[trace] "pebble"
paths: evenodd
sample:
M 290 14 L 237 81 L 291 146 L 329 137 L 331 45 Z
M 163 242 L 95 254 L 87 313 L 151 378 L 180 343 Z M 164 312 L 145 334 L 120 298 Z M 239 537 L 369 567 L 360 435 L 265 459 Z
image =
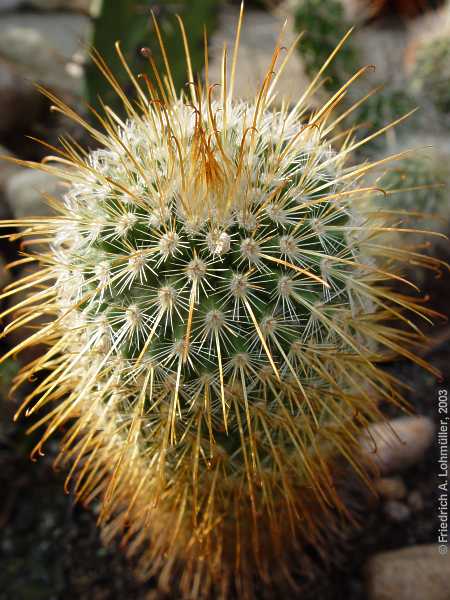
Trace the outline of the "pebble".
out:
M 393 478 L 381 478 L 375 481 L 374 484 L 376 490 L 382 498 L 390 500 L 401 500 L 405 498 L 407 494 L 407 490 L 406 486 L 404 482 L 401 478 L 397 477 Z
M 412 511 L 417 512 L 421 512 L 424 508 L 424 502 L 423 498 L 421 494 L 418 490 L 413 490 L 408 496 L 407 500 L 408 504 L 412 510 Z
M 411 516 L 411 511 L 410 507 L 406 504 L 397 500 L 389 500 L 384 504 L 383 509 L 386 515 L 391 521 L 398 522 L 403 522 L 408 520 Z
M 44 194 L 54 197 L 61 197 L 63 188 L 59 180 L 55 177 L 49 174 L 33 169 L 22 169 L 16 173 L 7 181 L 5 188 L 5 195 L 11 211 L 14 217 L 18 219 L 29 216 L 45 216 L 53 213 L 52 210 L 45 201 Z
M 449 600 L 450 561 L 447 555 L 440 555 L 436 544 L 422 545 L 381 553 L 372 557 L 368 562 L 365 569 L 367 586 L 368 600 Z
M 433 441 L 435 430 L 433 422 L 428 417 L 420 416 L 410 416 L 394 419 L 387 423 L 378 423 L 371 426 L 361 439 L 361 444 L 369 461 L 374 463 L 379 470 L 381 475 L 388 475 L 408 467 L 420 461 Z

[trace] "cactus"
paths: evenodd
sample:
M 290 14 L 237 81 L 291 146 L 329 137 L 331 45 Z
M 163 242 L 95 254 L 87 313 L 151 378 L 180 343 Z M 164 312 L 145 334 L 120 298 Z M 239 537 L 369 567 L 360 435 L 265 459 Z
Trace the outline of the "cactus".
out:
M 345 92 L 346 97 L 341 104 L 341 112 L 345 112 L 347 116 L 343 123 L 371 129 L 371 133 L 380 130 L 393 121 L 400 118 L 417 106 L 414 96 L 398 86 L 384 85 L 382 91 L 370 90 L 360 77 L 369 67 L 358 71 L 358 55 L 362 53 L 360 43 L 348 40 L 328 66 L 323 83 L 325 88 L 332 93 Z M 295 22 L 297 30 L 306 32 L 299 45 L 299 48 L 307 71 L 310 76 L 314 76 L 333 51 L 336 39 L 343 37 L 350 27 L 345 15 L 344 6 L 341 0 L 292 0 L 292 5 L 295 9 Z M 369 157 L 381 149 L 393 145 L 397 131 L 389 127 L 383 135 L 377 136 L 373 143 L 360 149 L 357 158 Z M 353 76 L 355 77 L 354 85 L 345 89 L 346 82 Z M 368 96 L 362 103 L 360 97 Z
M 295 0 L 295 26 L 300 31 L 304 31 L 305 35 L 299 47 L 308 75 L 314 76 L 331 54 L 335 47 L 337 39 L 341 39 L 350 27 L 346 20 L 343 6 L 340 0 Z M 356 50 L 348 43 L 327 69 L 327 77 L 324 83 L 327 90 L 334 92 L 342 86 L 356 70 L 357 63 Z
M 416 103 L 413 96 L 404 90 L 393 87 L 386 86 L 381 91 L 370 96 L 359 106 L 356 109 L 349 120 L 355 125 L 364 125 L 370 132 L 379 131 L 387 124 L 395 121 L 416 108 Z M 404 123 L 399 127 L 395 129 L 389 128 L 382 135 L 378 136 L 370 146 L 365 146 L 361 151 L 361 156 L 370 156 L 387 148 L 391 151 L 397 144 L 397 135 L 401 129 L 414 130 L 417 119 L 414 123 L 408 122 Z
M 128 63 L 133 70 L 145 68 L 145 62 L 139 51 L 144 45 L 150 51 L 155 53 L 155 60 L 159 69 L 163 66 L 163 59 L 158 53 L 158 43 L 149 9 L 153 9 L 158 18 L 159 26 L 165 38 L 168 58 L 170 62 L 173 80 L 177 91 L 185 85 L 185 72 L 182 41 L 177 33 L 175 13 L 180 13 L 190 34 L 192 51 L 191 60 L 194 68 L 201 66 L 203 55 L 202 45 L 205 26 L 210 33 L 215 23 L 215 11 L 218 5 L 218 0 L 188 0 L 182 0 L 171 2 L 149 2 L 147 9 L 144 3 L 137 0 L 102 0 L 99 14 L 94 21 L 92 41 L 93 47 L 108 63 L 119 83 L 127 93 L 133 94 L 133 87 L 114 50 L 114 45 L 117 40 L 121 40 L 122 51 Z M 118 96 L 95 65 L 95 61 L 90 61 L 86 69 L 85 81 L 86 93 L 90 105 L 100 111 L 102 102 L 109 105 L 121 116 L 123 107 Z M 147 76 L 153 77 L 153 72 L 149 68 Z
M 121 534 L 130 554 L 139 556 L 139 571 L 142 577 L 158 576 L 163 591 L 174 585 L 179 597 L 198 598 L 254 597 L 256 584 L 286 592 L 305 545 L 320 547 L 327 534 L 347 512 L 334 485 L 345 462 L 366 479 L 357 437 L 369 423 L 380 418 L 377 399 L 402 404 L 396 381 L 379 367 L 386 350 L 414 358 L 409 346 L 416 342 L 417 330 L 396 330 L 393 322 L 404 309 L 426 316 L 432 314 L 423 304 L 391 290 L 385 280 L 402 280 L 396 269 L 410 256 L 405 251 L 377 246 L 377 236 L 390 225 L 372 207 L 371 198 L 379 192 L 362 181 L 373 165 L 348 166 L 347 160 L 356 145 L 347 139 L 339 148 L 332 147 L 333 121 L 329 103 L 312 114 L 307 106 L 320 74 L 294 107 L 272 108 L 282 39 L 253 103 L 234 100 L 233 79 L 238 56 L 240 20 L 234 50 L 224 50 L 222 85 L 206 80 L 177 93 L 169 69 L 155 77 L 158 87 L 129 73 L 138 101 L 132 104 L 99 58 L 97 64 L 114 85 L 129 117 L 125 122 L 107 110 L 101 131 L 83 123 L 102 149 L 87 152 L 65 139 L 58 155 L 35 167 L 59 175 L 69 186 L 62 202 L 52 201 L 56 215 L 3 223 L 22 230 L 11 237 L 27 238 L 25 248 L 36 242 L 36 251 L 23 259 L 41 264 L 38 273 L 10 286 L 6 295 L 26 289 L 31 292 L 4 333 L 46 316 L 48 320 L 2 359 L 35 344 L 48 344 L 47 353 L 22 369 L 15 385 L 39 378 L 17 415 L 47 410 L 31 428 L 45 427 L 33 454 L 37 456 L 50 436 L 64 427 L 60 462 L 71 466 L 65 487 L 86 503 L 101 499 L 100 521 L 107 541 Z M 187 62 L 187 81 L 193 82 L 187 37 L 180 21 Z M 48 94 L 59 110 L 79 119 L 62 101 Z M 128 68 L 118 45 L 119 60 Z
M 413 93 L 419 94 L 423 101 L 428 102 L 443 115 L 448 119 L 448 114 L 450 111 L 450 39 L 448 35 L 444 35 L 435 37 L 419 46 L 416 52 L 415 62 L 411 74 L 411 89 Z
M 121 86 L 126 87 L 129 83 L 126 76 L 126 72 L 122 71 L 120 62 L 114 51 L 114 44 L 116 40 L 121 39 L 122 48 L 128 63 L 134 67 L 140 66 L 138 49 L 148 37 L 151 30 L 148 18 L 143 18 L 139 8 L 140 3 L 136 0 L 116 0 L 113 7 L 107 0 L 101 0 L 99 11 L 93 22 L 92 45 L 103 56 L 115 73 Z M 86 65 L 85 76 L 85 94 L 91 106 L 97 110 L 101 110 L 101 102 L 110 105 L 118 113 L 122 107 L 113 88 L 108 84 L 92 60 Z M 127 36 L 122 36 L 125 31 Z
M 447 233 L 450 214 L 450 176 L 449 172 L 450 156 L 449 152 L 442 148 L 436 147 L 425 151 L 417 152 L 412 156 L 407 157 L 401 164 L 388 170 L 380 177 L 378 182 L 388 195 L 380 196 L 380 206 L 409 215 L 409 222 L 413 214 L 417 215 L 418 229 L 438 233 Z M 418 231 L 414 235 L 414 241 L 419 244 L 438 245 L 446 242 L 442 237 L 429 235 Z

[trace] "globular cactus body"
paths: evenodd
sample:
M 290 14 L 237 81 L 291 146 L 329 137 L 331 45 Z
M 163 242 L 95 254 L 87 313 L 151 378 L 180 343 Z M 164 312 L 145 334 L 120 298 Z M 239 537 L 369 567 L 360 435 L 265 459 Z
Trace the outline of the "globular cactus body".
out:
M 413 210 L 432 217 L 441 215 L 444 222 L 450 209 L 449 196 L 449 175 L 448 166 L 450 159 L 450 154 L 442 149 L 433 148 L 416 154 L 407 158 L 400 164 L 386 172 L 380 181 L 384 189 L 388 192 L 397 192 L 394 199 L 390 196 L 390 202 L 397 208 L 406 210 Z
M 414 110 L 416 106 L 412 95 L 395 87 L 390 89 L 385 87 L 379 92 L 372 95 L 359 107 L 355 111 L 350 120 L 356 125 L 363 124 L 370 131 L 379 131 L 389 123 L 393 122 L 409 112 Z M 366 155 L 371 156 L 388 148 L 392 152 L 397 144 L 397 136 L 401 127 L 396 130 L 389 128 L 371 144 L 364 147 L 361 151 L 362 156 Z M 403 123 L 403 128 L 413 129 L 415 124 L 407 123 Z
M 349 26 L 341 0 L 294 0 L 291 4 L 295 19 L 296 28 L 300 31 L 306 32 L 304 38 L 299 46 L 299 50 L 302 56 L 308 75 L 314 77 L 336 47 L 336 41 L 343 37 Z M 347 44 L 332 63 L 327 71 L 327 77 L 324 84 L 327 89 L 334 92 L 344 84 L 354 72 L 357 66 L 356 51 L 351 45 Z
M 403 222 L 397 233 L 402 236 L 404 243 L 421 248 L 444 249 L 448 243 L 447 237 L 450 212 L 450 175 L 448 167 L 450 160 L 450 154 L 446 145 L 435 140 L 435 146 L 406 156 L 399 164 L 390 168 L 379 177 L 377 182 L 385 191 L 385 195 L 379 198 L 379 207 L 397 213 L 399 218 Z M 401 233 L 402 228 L 409 230 L 412 224 L 418 228 L 416 232 Z M 418 143 L 413 144 L 414 139 L 410 139 L 404 147 L 412 147 Z M 419 271 L 415 274 L 420 280 L 423 276 L 424 272 Z M 419 139 L 423 145 L 423 138 Z
M 18 306 L 19 314 L 7 331 L 48 316 L 48 321 L 9 354 L 37 343 L 48 343 L 48 352 L 22 370 L 17 385 L 41 372 L 41 379 L 23 405 L 29 415 L 45 407 L 49 410 L 34 426 L 46 428 L 35 454 L 55 431 L 65 425 L 61 459 L 71 465 L 67 486 L 74 479 L 73 494 L 86 502 L 101 498 L 101 520 L 107 540 L 123 534 L 131 555 L 138 553 L 143 576 L 157 575 L 162 588 L 177 580 L 179 593 L 186 597 L 225 597 L 233 588 L 241 597 L 252 597 L 254 580 L 281 587 L 292 584 L 290 568 L 307 542 L 319 546 L 326 520 L 331 528 L 335 511 L 346 513 L 334 486 L 333 466 L 338 455 L 363 475 L 358 462 L 358 433 L 378 416 L 377 398 L 402 402 L 393 380 L 377 366 L 383 348 L 413 356 L 405 347 L 416 338 L 414 332 L 399 331 L 383 323 L 407 308 L 428 315 L 428 309 L 390 290 L 384 280 L 397 278 L 395 260 L 407 260 L 407 253 L 378 246 L 375 240 L 386 224 L 370 203 L 377 190 L 359 182 L 372 165 L 345 166 L 353 144 L 348 140 L 336 149 L 331 144 L 333 122 L 330 102 L 311 116 L 306 103 L 318 79 L 293 108 L 273 109 L 278 47 L 253 104 L 233 100 L 233 76 L 236 66 L 238 38 L 231 59 L 230 78 L 224 53 L 224 78 L 219 89 L 209 83 L 194 85 L 184 28 L 190 92 L 177 97 L 168 69 L 164 78 L 155 72 L 158 87 L 129 73 L 137 91 L 137 103 L 130 102 L 100 58 L 96 61 L 122 99 L 129 118 L 125 123 L 106 108 L 102 133 L 83 123 L 103 148 L 87 154 L 66 139 L 58 157 L 39 166 L 70 183 L 56 216 L 9 223 L 49 249 L 35 253 L 42 269 L 8 289 L 7 294 L 35 286 L 35 292 Z M 74 116 L 58 99 L 51 97 L 60 110 Z
M 450 39 L 447 28 L 444 35 L 436 35 L 428 41 L 421 44 L 416 50 L 416 54 L 414 64 L 411 70 L 411 90 L 422 97 L 423 101 L 427 102 L 442 115 L 446 117 L 450 111 Z

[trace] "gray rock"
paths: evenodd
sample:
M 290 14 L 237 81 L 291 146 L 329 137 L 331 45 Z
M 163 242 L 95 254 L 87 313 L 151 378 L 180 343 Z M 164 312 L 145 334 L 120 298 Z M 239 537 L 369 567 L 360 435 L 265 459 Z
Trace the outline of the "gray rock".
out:
M 51 13 L 47 14 L 27 13 L 15 13 L 3 15 L 0 24 L 0 59 L 13 65 L 17 72 L 28 81 L 40 83 L 55 90 L 59 90 L 76 95 L 80 95 L 82 90 L 82 77 L 83 71 L 80 64 L 83 60 L 82 49 L 87 43 L 90 35 L 91 25 L 88 16 L 66 13 Z
M 422 545 L 379 554 L 371 558 L 366 567 L 368 600 L 449 600 L 450 561 L 447 555 L 439 554 L 437 545 Z
M 235 96 L 242 99 L 254 99 L 262 84 L 270 66 L 273 53 L 281 30 L 283 25 L 284 17 L 261 11 L 249 9 L 245 11 L 235 81 Z M 210 41 L 211 55 L 211 61 L 209 65 L 209 77 L 210 83 L 217 83 L 221 81 L 222 61 L 222 50 L 225 43 L 228 50 L 228 62 L 230 66 L 239 12 L 239 7 L 227 6 L 221 9 L 219 16 L 219 26 Z M 305 90 L 309 81 L 306 75 L 298 52 L 294 51 L 286 67 L 277 84 L 277 98 L 290 100 L 294 103 Z M 282 45 L 288 46 L 295 36 L 292 27 L 288 25 Z M 282 52 L 277 64 L 275 71 L 277 71 L 286 53 Z
M 6 199 L 14 218 L 21 218 L 29 216 L 39 216 L 52 214 L 52 210 L 45 201 L 44 195 L 55 197 L 60 197 L 64 190 L 58 179 L 49 174 L 32 169 L 24 169 L 13 175 L 7 182 L 5 191 Z
M 358 53 L 358 60 L 361 65 L 375 65 L 375 70 L 371 72 L 369 77 L 367 77 L 368 85 L 383 84 L 389 81 L 389 85 L 400 86 L 403 84 L 403 59 L 407 43 L 407 36 L 406 31 L 402 28 L 396 27 L 390 28 L 371 25 L 356 30 L 352 37 L 351 43 L 353 43 L 357 49 Z
M 0 5 L 0 12 L 5 11 L 13 10 L 19 8 L 22 3 L 21 0 L 1 0 Z
M 386 423 L 378 423 L 371 426 L 361 439 L 361 444 L 369 462 L 375 463 L 382 475 L 387 475 L 408 467 L 420 460 L 432 442 L 435 429 L 431 419 L 421 416 L 413 416 L 411 417 L 401 417 Z

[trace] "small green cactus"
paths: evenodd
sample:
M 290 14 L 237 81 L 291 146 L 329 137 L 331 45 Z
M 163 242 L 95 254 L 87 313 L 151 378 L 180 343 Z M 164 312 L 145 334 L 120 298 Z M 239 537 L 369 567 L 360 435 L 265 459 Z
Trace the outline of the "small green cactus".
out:
M 420 95 L 420 98 L 429 103 L 443 115 L 448 119 L 450 111 L 450 35 L 443 35 L 434 38 L 419 46 L 417 50 L 416 58 L 411 75 L 411 89 L 413 93 Z
M 389 169 L 379 180 L 380 186 L 387 192 L 387 196 L 380 196 L 380 206 L 398 211 L 400 216 L 412 217 L 407 220 L 406 226 L 411 225 L 411 219 L 415 213 L 418 229 L 425 231 L 447 233 L 450 214 L 450 154 L 441 149 L 435 148 L 429 148 L 406 158 L 395 167 Z M 415 243 L 445 243 L 443 238 L 416 232 L 414 236 Z
M 380 130 L 388 124 L 404 116 L 411 111 L 417 106 L 413 96 L 406 91 L 396 88 L 386 86 L 380 91 L 372 95 L 361 105 L 354 111 L 349 119 L 355 125 L 364 125 L 364 131 L 368 131 L 370 134 Z M 396 130 L 390 129 L 375 139 L 372 144 L 364 147 L 361 151 L 362 156 L 370 156 L 387 148 L 391 151 L 393 147 L 397 145 L 397 136 L 401 130 L 407 128 L 409 131 L 415 128 L 415 124 L 409 120 L 401 124 Z
M 394 320 L 404 310 L 426 315 L 431 312 L 419 302 L 393 292 L 385 281 L 398 279 L 397 269 L 410 255 L 395 248 L 380 251 L 376 237 L 390 231 L 390 222 L 373 210 L 373 198 L 380 191 L 362 181 L 372 165 L 349 166 L 348 159 L 355 144 L 345 138 L 340 148 L 332 147 L 333 124 L 329 104 L 311 114 L 307 93 L 294 107 L 273 108 L 282 42 L 275 50 L 265 79 L 252 102 L 236 101 L 233 89 L 239 43 L 223 53 L 223 75 L 219 86 L 194 80 L 184 28 L 179 22 L 186 50 L 188 87 L 178 94 L 168 64 L 154 86 L 131 75 L 137 102 L 118 89 L 128 119 L 124 121 L 107 110 L 101 132 L 84 123 L 101 149 L 89 152 L 64 139 L 59 157 L 34 166 L 56 174 L 69 184 L 62 202 L 53 202 L 57 215 L 3 223 L 38 245 L 32 257 L 42 266 L 36 274 L 14 284 L 8 292 L 31 290 L 4 333 L 47 316 L 48 320 L 2 359 L 35 344 L 48 344 L 47 353 L 22 369 L 16 384 L 40 377 L 21 408 L 28 416 L 47 410 L 32 428 L 46 428 L 34 456 L 55 431 L 65 427 L 60 461 L 68 462 L 76 500 L 101 499 L 100 520 L 107 540 L 122 534 L 131 555 L 138 553 L 143 577 L 158 576 L 163 591 L 176 586 L 178 598 L 255 598 L 255 581 L 286 596 L 304 546 L 320 547 L 333 519 L 347 513 L 335 488 L 337 457 L 366 478 L 358 437 L 370 422 L 379 419 L 378 399 L 402 403 L 394 379 L 379 366 L 384 349 L 413 357 L 408 345 L 418 339 L 416 331 L 396 330 Z M 59 109 L 77 118 L 61 101 L 49 94 Z M 119 60 L 128 68 L 118 46 Z
M 351 27 L 346 20 L 343 6 L 341 0 L 297 0 L 295 12 L 295 25 L 298 31 L 304 31 L 305 35 L 299 46 L 299 50 L 302 56 L 308 75 L 313 76 L 317 73 L 336 47 L 336 40 L 340 40 Z M 326 74 L 325 86 L 328 91 L 335 92 L 343 85 L 356 70 L 358 65 L 356 52 L 351 43 L 347 43 L 340 51 L 328 68 Z
M 198 71 L 203 62 L 203 39 L 205 26 L 210 34 L 214 28 L 218 0 L 180 0 L 144 3 L 138 0 L 102 0 L 99 14 L 94 21 L 92 44 L 98 54 L 103 57 L 120 85 L 129 95 L 134 93 L 133 87 L 114 50 L 114 44 L 120 39 L 122 51 L 131 69 L 135 71 L 145 69 L 147 60 L 141 54 L 141 48 L 152 53 L 158 70 L 163 68 L 164 62 L 159 50 L 158 38 L 150 11 L 153 10 L 165 41 L 167 56 L 170 64 L 175 87 L 178 91 L 186 84 L 183 54 L 183 42 L 178 33 L 176 14 L 180 14 L 190 35 L 191 47 L 191 59 L 194 69 Z M 117 93 L 98 68 L 94 61 L 90 61 L 86 69 L 85 84 L 87 97 L 90 105 L 101 111 L 101 102 L 111 106 L 121 117 L 123 108 Z M 153 68 L 146 68 L 146 75 L 156 84 Z

